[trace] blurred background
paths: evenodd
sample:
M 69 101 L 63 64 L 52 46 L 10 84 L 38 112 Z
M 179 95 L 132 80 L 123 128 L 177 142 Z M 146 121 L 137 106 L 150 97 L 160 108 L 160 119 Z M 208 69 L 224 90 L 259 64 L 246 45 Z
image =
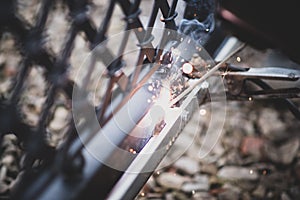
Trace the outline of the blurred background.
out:
M 281 104 L 275 100 L 261 100 L 249 99 L 249 101 L 228 101 L 226 105 L 219 104 L 220 107 L 227 106 L 227 116 L 222 134 L 217 143 L 209 154 L 203 158 L 199 158 L 199 152 L 211 119 L 211 112 L 209 103 L 200 107 L 185 128 L 162 163 L 163 168 L 159 166 L 138 195 L 136 199 L 165 199 L 169 200 L 200 199 L 208 200 L 213 199 L 231 200 L 240 199 L 246 200 L 259 199 L 278 199 L 285 200 L 300 199 L 300 180 L 299 121 Z M 36 66 L 31 68 L 25 86 L 25 91 L 21 97 L 23 120 L 32 125 L 36 125 L 44 103 L 47 86 L 44 76 L 45 70 Z M 6 197 L 15 183 L 21 171 L 23 152 L 14 134 L 6 134 L 1 145 L 0 180 L 0 196 Z M 3 32 L 0 39 L 0 94 L 5 98 L 18 71 L 22 57 L 22 53 L 16 46 L 16 41 L 10 33 Z M 299 67 L 299 65 L 292 61 L 277 49 L 257 49 L 249 45 L 228 62 L 245 67 L 259 67 L 276 66 Z M 56 1 L 50 13 L 47 23 L 46 36 L 46 46 L 55 56 L 60 54 L 70 23 L 67 9 L 63 3 Z M 64 137 L 65 128 L 70 117 L 70 104 L 65 96 L 58 95 L 53 106 L 54 116 L 48 127 L 48 142 L 54 147 L 60 144 Z M 76 37 L 70 62 L 72 67 L 68 72 L 69 78 L 74 79 L 77 70 L 90 51 L 83 34 Z M 41 3 L 36 0 L 19 0 L 17 12 L 27 23 L 33 25 Z M 100 24 L 108 4 L 105 0 L 94 0 L 88 12 L 95 24 Z M 125 24 L 121 10 L 118 6 L 114 13 L 109 32 L 110 36 L 124 30 Z M 149 17 L 153 1 L 149 0 L 143 0 L 141 4 L 141 20 L 146 22 Z M 128 66 L 134 66 L 136 59 L 130 55 L 127 59 Z M 182 13 L 184 7 L 178 6 L 177 12 Z M 157 19 L 156 27 L 162 27 L 162 23 Z M 175 163 L 165 165 L 176 158 Z M 184 5 L 184 1 L 179 1 L 180 5 Z M 183 18 L 177 17 L 178 22 Z

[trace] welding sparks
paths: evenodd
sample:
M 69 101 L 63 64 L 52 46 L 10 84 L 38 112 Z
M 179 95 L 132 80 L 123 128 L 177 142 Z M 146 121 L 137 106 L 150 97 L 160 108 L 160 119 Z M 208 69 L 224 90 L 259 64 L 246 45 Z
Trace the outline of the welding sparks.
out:
M 203 116 L 206 115 L 207 112 L 206 109 L 200 109 L 199 113 L 201 113 L 199 114 Z
M 129 151 L 130 153 L 134 154 L 138 153 L 132 148 L 130 148 Z
M 149 85 L 148 88 L 148 89 L 151 93 L 154 89 L 152 85 Z
M 182 69 L 183 73 L 188 74 L 192 73 L 194 68 L 193 67 L 190 63 L 185 63 L 184 65 L 183 63 Z
M 206 79 L 216 72 L 221 66 L 222 65 L 235 54 L 239 51 L 245 47 L 245 44 L 243 43 L 233 51 L 226 57 L 221 61 L 213 67 L 200 78 L 197 81 L 193 86 L 189 87 L 185 90 L 179 95 L 171 101 L 170 106 L 170 107 L 186 96 L 188 94 L 196 87 L 200 84 Z

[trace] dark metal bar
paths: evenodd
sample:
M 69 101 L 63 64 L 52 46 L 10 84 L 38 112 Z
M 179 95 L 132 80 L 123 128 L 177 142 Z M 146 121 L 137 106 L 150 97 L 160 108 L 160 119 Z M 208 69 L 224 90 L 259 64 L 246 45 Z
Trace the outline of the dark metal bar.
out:
M 41 11 L 37 17 L 36 26 L 34 26 L 40 30 L 40 31 L 44 30 L 46 22 L 48 17 L 49 11 L 53 2 L 54 1 L 48 0 L 44 0 L 43 2 L 42 0 L 42 5 L 40 9 Z
M 175 9 L 177 4 L 177 0 L 174 0 L 172 4 L 172 5 L 171 9 L 167 1 L 168 0 L 160 0 L 159 2 L 161 13 L 162 11 L 163 16 L 162 21 L 166 23 L 166 27 L 167 29 L 176 30 L 177 28 L 174 20 L 177 15 L 175 11 Z
M 110 20 L 112 16 L 114 9 L 116 0 L 111 0 L 109 4 L 109 6 L 106 12 L 106 14 L 100 27 L 97 34 L 96 35 L 93 42 L 92 47 L 93 48 L 103 41 L 104 41 L 106 32 L 107 32 L 109 26 Z

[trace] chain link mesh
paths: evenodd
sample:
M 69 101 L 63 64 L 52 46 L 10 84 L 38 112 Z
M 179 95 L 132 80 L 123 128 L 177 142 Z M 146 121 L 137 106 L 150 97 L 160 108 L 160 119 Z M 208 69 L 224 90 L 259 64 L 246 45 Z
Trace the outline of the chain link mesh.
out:
M 20 1 L 2 0 L 0 4 L 0 33 L 1 37 L 0 58 L 1 69 L 0 86 L 1 97 L 0 102 L 0 127 L 1 141 L 7 141 L 7 135 L 16 136 L 16 146 L 22 153 L 18 154 L 18 160 L 23 161 L 18 166 L 20 170 L 31 170 L 45 166 L 52 162 L 58 151 L 57 145 L 65 138 L 64 149 L 69 145 L 76 136 L 76 132 L 70 112 L 72 93 L 72 89 L 75 84 L 72 77 L 73 64 L 79 61 L 76 44 L 76 40 L 80 41 L 87 53 L 108 37 L 114 11 L 118 8 L 124 14 L 124 31 L 131 29 L 140 30 L 135 32 L 138 44 L 142 47 L 146 47 L 150 50 L 138 55 L 142 58 L 146 57 L 150 62 L 154 60 L 157 53 L 151 43 L 153 39 L 151 30 L 161 10 L 161 23 L 165 23 L 165 28 L 175 30 L 177 29 L 175 22 L 177 0 L 172 1 L 170 6 L 168 0 L 153 1 L 153 6 L 146 25 L 144 25 L 139 17 L 141 0 L 112 0 L 105 3 L 101 1 L 93 2 L 89 0 L 72 0 L 56 1 L 48 0 L 38 1 L 34 0 L 30 1 Z M 107 68 L 108 76 L 114 77 L 115 73 L 122 68 L 123 64 L 122 58 L 115 58 L 113 64 L 105 63 L 105 57 L 114 57 L 113 53 L 107 49 L 106 54 L 99 57 Z M 63 125 L 55 125 L 56 114 L 62 116 Z M 128 41 L 121 41 L 119 51 L 124 51 Z M 102 13 L 93 9 L 107 7 Z M 13 178 L 18 177 L 16 172 Z

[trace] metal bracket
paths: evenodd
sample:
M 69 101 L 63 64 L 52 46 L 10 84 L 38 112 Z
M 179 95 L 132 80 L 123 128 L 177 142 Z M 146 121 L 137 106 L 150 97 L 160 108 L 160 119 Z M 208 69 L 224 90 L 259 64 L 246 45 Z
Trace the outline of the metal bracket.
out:
M 222 74 L 226 80 L 228 92 L 231 96 L 235 96 L 237 99 L 242 98 L 252 98 L 252 96 L 258 96 L 261 98 L 291 98 L 300 97 L 300 84 L 296 82 L 300 77 L 300 70 L 284 68 L 282 67 L 274 67 L 252 68 L 243 68 L 233 67 L 235 71 L 230 71 L 230 67 L 226 66 L 221 69 L 226 69 Z M 296 84 L 282 84 L 283 87 L 274 89 L 272 87 L 266 88 L 262 88 L 258 90 L 250 87 L 246 83 L 250 81 L 259 86 L 256 81 L 261 81 L 263 80 L 287 81 L 291 81 Z

